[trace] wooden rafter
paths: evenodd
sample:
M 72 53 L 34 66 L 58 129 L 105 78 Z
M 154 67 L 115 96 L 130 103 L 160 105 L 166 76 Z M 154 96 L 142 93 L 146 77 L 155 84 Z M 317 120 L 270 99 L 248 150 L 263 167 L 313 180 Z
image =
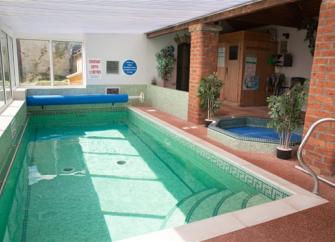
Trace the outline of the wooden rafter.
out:
M 264 0 L 258 1 L 253 3 L 224 11 L 207 16 L 202 17 L 189 21 L 179 24 L 171 26 L 147 33 L 147 38 L 152 38 L 171 33 L 187 29 L 190 25 L 202 23 L 211 23 L 222 20 L 235 17 L 240 16 L 246 15 L 251 13 L 279 6 L 300 1 L 301 0 Z

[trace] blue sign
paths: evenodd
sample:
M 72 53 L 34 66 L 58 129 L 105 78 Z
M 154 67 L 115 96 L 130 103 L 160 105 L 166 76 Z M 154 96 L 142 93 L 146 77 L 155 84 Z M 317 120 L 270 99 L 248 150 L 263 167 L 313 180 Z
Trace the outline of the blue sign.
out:
M 126 60 L 123 64 L 123 72 L 128 75 L 132 75 L 137 71 L 137 67 L 136 63 L 132 60 Z

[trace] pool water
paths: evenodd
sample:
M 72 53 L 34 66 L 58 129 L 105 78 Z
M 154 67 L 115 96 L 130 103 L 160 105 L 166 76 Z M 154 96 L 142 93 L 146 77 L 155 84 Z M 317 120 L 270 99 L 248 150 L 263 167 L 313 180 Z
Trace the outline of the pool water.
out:
M 242 126 L 240 127 L 235 127 L 227 128 L 225 129 L 229 131 L 240 136 L 247 137 L 262 139 L 271 140 L 275 140 L 273 141 L 279 140 L 279 136 L 277 132 L 274 129 L 262 127 Z M 301 135 L 296 134 L 292 132 L 291 141 L 292 143 L 296 143 L 301 142 Z
M 217 169 L 209 160 L 205 160 L 186 148 L 177 146 L 170 138 L 150 133 L 151 123 L 139 128 L 129 117 L 128 112 L 109 113 L 100 113 L 49 115 L 36 115 L 31 117 L 23 141 L 15 161 L 15 167 L 19 167 L 9 215 L 6 219 L 6 230 L 5 241 L 25 241 L 29 242 L 50 241 L 114 241 L 142 234 L 189 223 L 221 214 L 272 201 L 274 199 L 258 192 L 255 188 L 224 172 Z

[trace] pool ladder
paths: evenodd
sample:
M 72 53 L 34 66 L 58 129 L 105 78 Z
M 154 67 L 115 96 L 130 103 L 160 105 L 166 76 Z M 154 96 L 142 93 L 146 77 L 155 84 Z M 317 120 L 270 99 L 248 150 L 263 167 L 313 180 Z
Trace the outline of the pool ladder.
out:
M 297 155 L 299 163 L 300 166 L 312 176 L 313 180 L 314 183 L 312 192 L 315 194 L 319 194 L 319 179 L 316 173 L 305 163 L 303 158 L 302 153 L 303 150 L 305 145 L 309 139 L 311 135 L 316 128 L 318 126 L 323 123 L 328 122 L 335 122 L 335 119 L 333 118 L 323 118 L 319 120 L 315 122 L 314 122 L 308 130 L 301 143 L 298 149 Z

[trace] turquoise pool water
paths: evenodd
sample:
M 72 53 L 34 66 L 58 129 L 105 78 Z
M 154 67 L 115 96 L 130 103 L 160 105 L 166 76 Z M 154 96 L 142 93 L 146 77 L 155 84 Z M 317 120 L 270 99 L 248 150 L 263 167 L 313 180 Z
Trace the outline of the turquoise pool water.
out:
M 5 190 L 0 200 L 1 218 L 0 225 L 4 234 L 4 241 L 114 241 L 150 232 L 173 227 L 282 198 L 288 194 L 231 165 L 131 111 L 107 112 L 49 115 L 36 115 L 31 117 Z
M 237 127 L 227 128 L 225 129 L 235 134 L 243 137 L 247 137 L 261 139 L 272 141 L 278 141 L 278 143 L 280 139 L 279 135 L 274 129 L 270 128 L 262 127 L 243 126 L 241 127 Z M 300 135 L 293 133 L 291 137 L 291 142 L 294 143 L 300 143 L 302 138 L 301 139 L 301 135 Z

